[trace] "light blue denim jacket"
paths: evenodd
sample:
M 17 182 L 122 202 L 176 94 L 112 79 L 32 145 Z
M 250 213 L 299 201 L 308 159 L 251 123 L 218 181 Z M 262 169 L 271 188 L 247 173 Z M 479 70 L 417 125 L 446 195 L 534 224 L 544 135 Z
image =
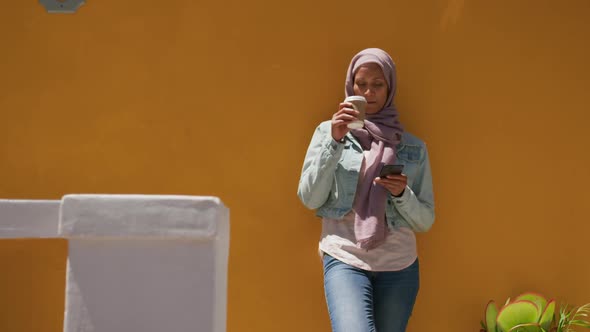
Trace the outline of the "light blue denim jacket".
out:
M 317 209 L 317 216 L 333 219 L 341 219 L 351 210 L 359 176 L 359 172 L 363 157 L 363 151 L 359 142 L 349 132 L 345 137 L 343 143 L 336 142 L 331 135 L 331 121 L 324 121 L 317 127 L 307 151 L 304 162 L 298 188 L 298 195 L 305 206 L 311 209 Z M 424 232 L 430 229 L 434 221 L 434 204 L 431 173 L 426 145 L 418 138 L 404 131 L 400 144 L 397 147 L 397 156 L 395 164 L 404 164 L 404 173 L 408 178 L 408 184 L 402 196 L 398 198 L 388 194 L 386 209 L 386 218 L 390 228 L 401 227 L 408 227 L 417 232 Z

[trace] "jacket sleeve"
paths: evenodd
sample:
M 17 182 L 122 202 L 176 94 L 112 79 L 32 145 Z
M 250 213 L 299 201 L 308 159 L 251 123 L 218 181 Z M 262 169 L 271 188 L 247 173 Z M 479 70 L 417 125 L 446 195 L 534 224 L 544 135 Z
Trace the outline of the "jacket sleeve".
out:
M 403 218 L 404 218 L 415 232 L 425 232 L 429 230 L 434 222 L 434 203 L 432 181 L 429 159 L 426 147 L 424 147 L 424 157 L 421 159 L 418 172 L 411 188 L 408 185 L 401 197 L 392 197 L 395 207 Z
M 334 174 L 343 150 L 344 144 L 338 143 L 332 138 L 330 122 L 324 122 L 316 128 L 305 157 L 298 187 L 298 196 L 305 206 L 310 209 L 316 209 L 320 207 L 325 203 L 329 196 L 334 179 Z

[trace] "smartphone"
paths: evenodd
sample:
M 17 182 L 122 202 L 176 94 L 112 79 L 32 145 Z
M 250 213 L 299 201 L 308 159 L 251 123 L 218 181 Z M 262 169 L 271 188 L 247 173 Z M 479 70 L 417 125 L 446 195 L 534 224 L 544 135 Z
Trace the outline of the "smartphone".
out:
M 387 176 L 388 175 L 399 175 L 403 172 L 404 165 L 384 165 L 380 171 L 379 177 L 383 178 Z

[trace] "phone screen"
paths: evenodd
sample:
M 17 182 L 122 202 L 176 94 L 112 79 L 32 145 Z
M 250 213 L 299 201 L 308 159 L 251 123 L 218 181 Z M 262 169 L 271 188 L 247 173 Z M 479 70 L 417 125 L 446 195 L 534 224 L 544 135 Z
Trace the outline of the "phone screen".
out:
M 398 175 L 402 173 L 404 166 L 405 165 L 384 165 L 381 170 L 380 173 L 379 177 L 385 177 L 388 175 Z

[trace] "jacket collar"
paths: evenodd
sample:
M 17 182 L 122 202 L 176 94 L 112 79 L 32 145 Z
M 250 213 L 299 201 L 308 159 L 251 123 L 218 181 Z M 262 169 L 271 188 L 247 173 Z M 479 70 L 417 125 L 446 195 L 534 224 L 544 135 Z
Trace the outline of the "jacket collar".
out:
M 346 138 L 352 142 L 355 145 L 362 151 L 363 149 L 358 140 L 352 135 L 350 131 L 345 135 L 345 139 Z M 402 135 L 400 142 L 396 147 L 397 150 L 399 150 L 403 148 L 405 144 L 404 143 L 404 136 Z

